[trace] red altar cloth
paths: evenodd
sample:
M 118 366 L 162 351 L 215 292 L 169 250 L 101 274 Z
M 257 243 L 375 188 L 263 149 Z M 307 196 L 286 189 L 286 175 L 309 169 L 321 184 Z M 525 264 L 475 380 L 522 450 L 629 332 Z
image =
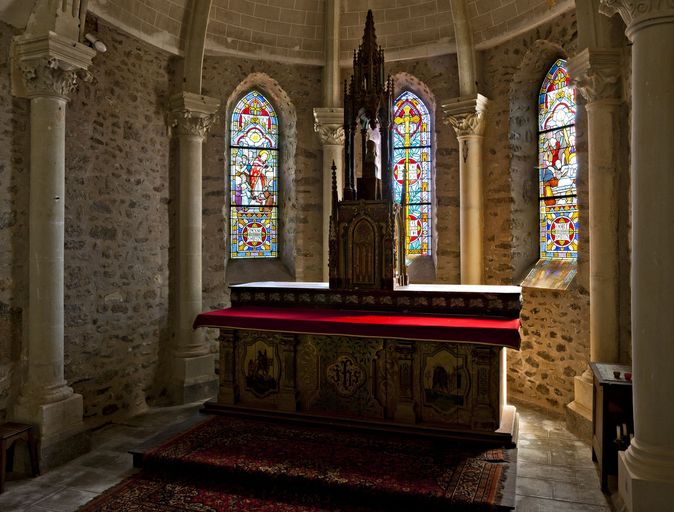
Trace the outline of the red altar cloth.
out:
M 389 338 L 430 341 L 445 341 L 479 343 L 504 346 L 516 349 L 520 348 L 519 319 L 486 318 L 474 317 L 454 317 L 429 314 L 425 314 L 302 308 L 283 308 L 248 306 L 237 306 L 232 308 L 202 313 L 196 317 L 193 327 L 236 328 L 241 329 L 309 334 Z

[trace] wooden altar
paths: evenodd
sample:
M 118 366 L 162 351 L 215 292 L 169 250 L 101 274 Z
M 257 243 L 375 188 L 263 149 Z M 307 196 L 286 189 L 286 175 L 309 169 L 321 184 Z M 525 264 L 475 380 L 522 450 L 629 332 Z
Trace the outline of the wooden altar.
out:
M 317 421 L 487 439 L 510 443 L 516 430 L 516 412 L 505 400 L 505 347 L 519 349 L 520 288 L 516 287 L 425 285 L 407 285 L 405 227 L 401 206 L 407 199 L 393 197 L 391 114 L 394 83 L 384 75 L 384 51 L 377 45 L 372 14 L 368 12 L 362 44 L 354 55 L 354 73 L 344 92 L 345 170 L 343 200 L 338 199 L 336 168 L 332 165 L 332 199 L 330 225 L 329 283 L 251 283 L 231 287 L 231 308 L 199 314 L 194 326 L 220 328 L 219 398 L 206 404 L 206 410 L 284 416 L 307 421 Z
M 516 428 L 514 407 L 506 405 L 503 378 L 503 354 L 505 347 L 519 349 L 519 287 L 417 285 L 404 287 L 388 292 L 329 290 L 327 283 L 250 283 L 232 287 L 232 308 L 200 314 L 194 326 L 220 328 L 220 385 L 218 398 L 206 404 L 205 409 L 213 413 L 224 410 L 252 413 L 275 413 L 307 420 L 337 422 L 381 428 L 397 428 L 511 442 Z

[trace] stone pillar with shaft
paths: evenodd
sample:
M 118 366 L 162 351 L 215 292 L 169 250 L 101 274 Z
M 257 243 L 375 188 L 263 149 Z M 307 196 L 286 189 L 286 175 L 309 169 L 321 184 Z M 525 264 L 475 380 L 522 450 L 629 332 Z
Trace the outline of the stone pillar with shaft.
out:
M 460 239 L 461 261 L 461 284 L 482 284 L 484 280 L 484 267 L 483 248 L 484 226 L 483 169 L 483 144 L 486 121 L 487 98 L 478 93 L 475 97 L 458 98 L 442 105 L 445 123 L 451 124 L 455 131 L 459 142 L 460 196 Z
M 674 227 L 671 221 L 674 216 L 674 174 L 671 169 L 674 158 L 674 88 L 672 84 L 674 75 L 674 2 L 659 0 L 602 0 L 600 10 L 609 15 L 619 13 L 627 25 L 626 34 L 632 42 L 632 115 L 631 130 L 632 242 L 632 274 L 631 285 L 634 434 L 630 447 L 619 455 L 619 493 L 631 512 L 670 510 L 674 501 L 674 375 L 672 368 L 674 357 L 674 271 L 671 255 L 674 250 Z
M 590 265 L 590 361 L 616 364 L 619 360 L 620 336 L 619 322 L 620 312 L 619 279 L 619 225 L 618 184 L 623 147 L 621 130 L 623 101 L 621 96 L 622 62 L 620 51 L 615 49 L 586 49 L 568 61 L 569 75 L 586 101 L 585 107 L 588 123 L 588 146 Z M 586 420 L 585 437 L 591 436 L 592 406 L 592 374 L 589 368 L 580 376 L 576 376 L 574 383 L 574 401 L 567 406 Z
M 202 309 L 202 142 L 214 120 L 219 101 L 202 95 L 182 91 L 171 98 L 171 110 L 174 128 L 179 140 L 178 218 L 176 259 L 175 336 L 172 351 L 169 395 L 174 403 L 186 403 L 215 396 L 217 392 L 217 381 L 214 364 L 215 358 L 204 340 L 204 332 L 192 328 L 193 321 Z
M 322 191 L 323 212 L 322 221 L 323 243 L 323 281 L 329 281 L 328 266 L 329 240 L 329 221 L 331 209 L 331 167 L 334 161 L 337 171 L 338 189 L 341 197 L 343 186 L 343 161 L 344 141 L 343 118 L 344 112 L 343 108 L 339 107 L 341 97 L 339 83 L 340 74 L 339 61 L 339 42 L 340 0 L 326 0 L 325 11 L 325 61 L 323 77 L 323 97 L 324 107 L 314 108 L 315 130 L 319 135 L 323 150 L 322 175 L 323 186 Z
M 322 170 L 323 185 L 322 194 L 323 215 L 322 220 L 323 244 L 323 281 L 329 281 L 328 268 L 329 240 L 329 224 L 330 220 L 332 195 L 331 168 L 334 161 L 337 171 L 337 187 L 340 200 L 343 189 L 343 155 L 344 147 L 343 108 L 314 108 L 315 130 L 319 135 L 323 151 Z
M 64 223 L 65 181 L 65 124 L 66 106 L 79 78 L 89 76 L 87 70 L 95 54 L 94 50 L 52 32 L 38 37 L 20 37 L 14 40 L 13 57 L 13 93 L 30 99 L 30 131 L 29 276 L 27 322 L 27 370 L 19 399 L 12 413 L 12 419 L 36 425 L 40 441 L 40 459 L 43 467 L 55 466 L 88 450 L 88 438 L 83 426 L 83 398 L 67 385 L 64 376 Z

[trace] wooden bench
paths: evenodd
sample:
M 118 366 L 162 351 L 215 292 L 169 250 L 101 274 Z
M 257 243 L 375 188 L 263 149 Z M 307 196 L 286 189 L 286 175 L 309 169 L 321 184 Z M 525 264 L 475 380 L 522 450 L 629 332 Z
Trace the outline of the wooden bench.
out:
M 17 441 L 24 441 L 29 450 L 29 454 L 33 476 L 39 475 L 39 466 L 37 452 L 37 444 L 32 432 L 32 426 L 19 423 L 8 422 L 0 425 L 0 493 L 4 492 L 4 485 L 7 471 L 13 470 L 14 450 L 14 446 Z

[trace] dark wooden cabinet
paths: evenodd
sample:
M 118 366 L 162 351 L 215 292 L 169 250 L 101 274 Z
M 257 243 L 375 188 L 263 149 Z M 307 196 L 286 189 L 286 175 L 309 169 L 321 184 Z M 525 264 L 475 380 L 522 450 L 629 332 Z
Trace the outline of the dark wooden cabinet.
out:
M 598 363 L 590 363 L 594 375 L 593 396 L 593 425 L 592 454 L 593 460 L 599 464 L 601 480 L 601 488 L 605 493 L 608 489 L 607 484 L 609 474 L 617 474 L 618 452 L 619 448 L 617 428 L 621 428 L 621 434 L 624 424 L 627 428 L 627 434 L 624 439 L 629 439 L 629 434 L 634 432 L 632 396 L 632 381 L 625 378 L 625 372 L 631 372 L 631 367 L 623 365 Z M 619 377 L 615 376 L 614 372 L 619 372 Z

